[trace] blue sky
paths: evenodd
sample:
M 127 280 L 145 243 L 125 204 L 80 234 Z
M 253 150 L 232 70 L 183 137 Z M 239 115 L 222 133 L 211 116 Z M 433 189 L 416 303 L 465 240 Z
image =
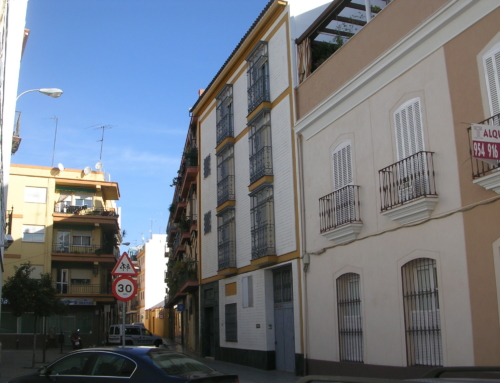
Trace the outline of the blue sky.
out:
M 151 228 L 155 234 L 165 232 L 173 190 L 169 185 L 177 172 L 189 122 L 189 109 L 196 102 L 198 90 L 206 87 L 269 0 L 29 0 L 26 28 L 31 31 L 22 61 L 18 93 L 31 89 L 55 87 L 65 91 L 57 100 L 34 92 L 23 95 L 18 101 L 16 109 L 22 112 L 21 131 L 22 142 L 19 150 L 12 158 L 12 163 L 45 166 L 61 163 L 67 168 L 80 169 L 95 165 L 99 160 L 101 149 L 102 126 L 106 126 L 102 151 L 102 162 L 112 181 L 119 183 L 121 197 L 117 204 L 122 207 L 122 228 L 128 232 L 124 241 L 140 245 L 142 235 L 147 241 Z

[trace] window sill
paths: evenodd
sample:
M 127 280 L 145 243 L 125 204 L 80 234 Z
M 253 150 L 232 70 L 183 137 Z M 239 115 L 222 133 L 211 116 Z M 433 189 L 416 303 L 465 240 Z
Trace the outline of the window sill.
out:
M 328 231 L 320 234 L 329 240 L 339 244 L 355 240 L 360 232 L 363 225 L 362 223 L 349 223 Z

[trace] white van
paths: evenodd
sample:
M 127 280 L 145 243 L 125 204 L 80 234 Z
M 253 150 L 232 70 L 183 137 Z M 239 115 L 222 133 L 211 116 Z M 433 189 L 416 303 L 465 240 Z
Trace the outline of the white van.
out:
M 125 325 L 125 344 L 138 346 L 145 345 L 153 345 L 157 347 L 161 346 L 163 342 L 162 338 L 153 334 L 143 326 L 135 324 L 136 325 Z M 121 332 L 123 325 L 111 325 L 109 330 L 108 337 L 108 344 L 115 345 L 122 345 L 122 334 Z

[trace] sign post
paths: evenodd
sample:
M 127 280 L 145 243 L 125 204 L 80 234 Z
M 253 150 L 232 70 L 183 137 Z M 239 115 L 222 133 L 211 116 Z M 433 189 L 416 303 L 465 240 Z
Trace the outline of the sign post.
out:
M 122 301 L 122 347 L 125 348 L 125 320 L 126 304 L 125 302 L 130 300 L 137 294 L 137 285 L 135 280 L 130 277 L 138 275 L 135 268 L 126 252 L 124 252 L 118 261 L 111 273 L 112 275 L 118 277 L 113 281 L 112 288 L 112 292 L 116 299 Z

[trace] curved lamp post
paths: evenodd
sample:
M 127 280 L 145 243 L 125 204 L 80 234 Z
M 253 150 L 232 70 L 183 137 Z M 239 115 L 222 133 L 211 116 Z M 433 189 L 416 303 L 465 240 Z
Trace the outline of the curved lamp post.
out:
M 17 96 L 16 101 L 23 95 L 29 92 L 37 91 L 43 94 L 51 97 L 56 98 L 60 97 L 63 93 L 64 92 L 60 89 L 56 88 L 43 88 L 39 89 L 35 89 L 29 90 L 23 92 Z

